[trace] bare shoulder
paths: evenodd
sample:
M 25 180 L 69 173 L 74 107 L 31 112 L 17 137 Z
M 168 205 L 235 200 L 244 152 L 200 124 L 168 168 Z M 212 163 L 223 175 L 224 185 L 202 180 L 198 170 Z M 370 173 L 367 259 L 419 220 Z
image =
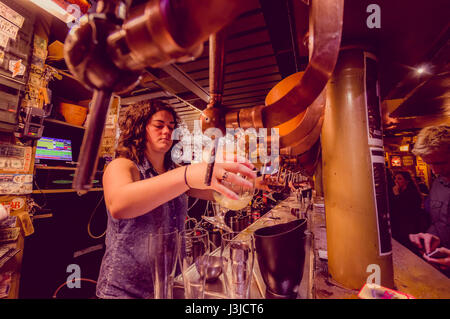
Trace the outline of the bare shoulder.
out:
M 125 158 L 116 158 L 108 164 L 105 170 L 105 173 L 111 172 L 115 172 L 119 170 L 131 170 L 136 169 L 137 171 L 137 168 L 133 161 L 129 159 Z
M 107 169 L 112 169 L 128 167 L 132 167 L 132 166 L 136 167 L 133 161 L 130 160 L 130 159 L 119 157 L 120 158 L 116 158 L 110 162 L 107 166 Z
M 114 176 L 117 177 L 129 176 L 133 180 L 138 180 L 139 178 L 139 172 L 134 162 L 129 159 L 125 158 L 116 158 L 108 164 L 106 168 L 104 173 L 104 177 Z

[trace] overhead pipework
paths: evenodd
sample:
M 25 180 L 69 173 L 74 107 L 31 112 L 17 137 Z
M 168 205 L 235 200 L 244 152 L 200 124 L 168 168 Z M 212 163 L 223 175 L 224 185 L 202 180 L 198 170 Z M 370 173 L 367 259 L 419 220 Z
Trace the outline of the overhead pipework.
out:
M 92 117 L 82 145 L 79 165 L 74 180 L 74 188 L 79 191 L 90 189 L 92 177 L 98 153 L 95 146 L 99 144 L 104 123 L 109 102 L 113 93 L 119 94 L 130 90 L 139 83 L 141 74 L 145 68 L 166 68 L 174 62 L 190 61 L 201 54 L 204 41 L 210 37 L 211 62 L 210 69 L 210 90 L 208 106 L 202 114 L 202 119 L 205 124 L 223 129 L 227 127 L 256 128 L 264 127 L 269 128 L 280 126 L 304 112 L 303 120 L 291 126 L 288 122 L 286 133 L 281 136 L 281 149 L 286 148 L 291 155 L 299 155 L 311 148 L 317 140 L 323 106 L 319 97 L 332 73 L 338 54 L 341 36 L 343 13 L 343 0 L 312 1 L 310 7 L 310 44 L 311 54 L 310 61 L 303 75 L 292 89 L 284 96 L 272 104 L 227 112 L 221 107 L 223 91 L 225 30 L 222 30 L 240 14 L 248 10 L 246 1 L 230 0 L 186 0 L 180 1 L 160 0 L 142 1 L 136 6 L 129 0 L 115 0 L 111 1 L 99 1 L 96 12 L 82 17 L 80 24 L 69 32 L 65 42 L 65 60 L 72 74 L 89 88 L 94 91 Z M 209 95 L 199 87 L 196 94 L 205 99 Z
M 315 101 L 325 87 L 333 72 L 337 59 L 339 51 L 342 33 L 344 1 L 340 0 L 336 1 L 331 0 L 329 1 L 312 1 L 310 7 L 310 29 L 309 34 L 311 55 L 309 63 L 303 75 L 290 91 L 284 96 L 277 101 L 264 107 L 257 106 L 250 110 L 246 109 L 239 111 L 238 117 L 242 127 L 258 127 L 257 125 L 261 123 L 266 127 L 271 128 L 285 123 L 294 118 L 302 112 Z M 290 145 L 280 145 L 280 147 L 286 147 Z

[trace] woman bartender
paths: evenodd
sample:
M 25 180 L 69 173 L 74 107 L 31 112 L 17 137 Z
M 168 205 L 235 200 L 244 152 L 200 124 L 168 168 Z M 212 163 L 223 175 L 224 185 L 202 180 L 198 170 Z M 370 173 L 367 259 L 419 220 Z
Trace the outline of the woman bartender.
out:
M 235 162 L 215 163 L 210 187 L 204 184 L 207 167 L 206 163 L 193 164 L 177 168 L 171 158 L 171 148 L 173 144 L 171 136 L 177 124 L 177 114 L 172 108 L 156 100 L 132 105 L 120 125 L 121 134 L 115 158 L 106 168 L 103 178 L 103 183 L 106 207 L 108 212 L 108 219 L 105 254 L 102 261 L 97 286 L 97 297 L 102 298 L 147 298 L 152 295 L 153 287 L 148 259 L 147 242 L 149 234 L 174 226 L 182 231 L 187 211 L 187 195 L 210 200 L 212 189 L 236 200 L 238 196 L 219 182 L 226 178 L 228 182 L 243 186 L 251 186 L 250 182 L 236 175 L 238 172 L 252 179 L 256 178 L 252 164 L 248 162 L 241 163 Z

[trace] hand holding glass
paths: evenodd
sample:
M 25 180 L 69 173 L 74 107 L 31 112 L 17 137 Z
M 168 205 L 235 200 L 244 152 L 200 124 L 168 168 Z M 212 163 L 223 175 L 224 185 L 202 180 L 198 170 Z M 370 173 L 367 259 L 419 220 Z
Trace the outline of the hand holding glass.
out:
M 213 191 L 213 196 L 215 200 L 219 206 L 215 211 L 215 218 L 204 217 L 204 219 L 216 226 L 223 229 L 228 232 L 232 232 L 232 230 L 225 222 L 225 215 L 228 210 L 232 210 L 236 211 L 245 208 L 249 204 L 253 197 L 255 188 L 255 179 L 250 179 L 243 175 L 238 172 L 236 175 L 250 182 L 254 185 L 252 187 L 248 187 L 238 186 L 225 180 L 221 182 L 225 186 L 231 190 L 238 195 L 239 199 L 232 199 L 216 191 Z

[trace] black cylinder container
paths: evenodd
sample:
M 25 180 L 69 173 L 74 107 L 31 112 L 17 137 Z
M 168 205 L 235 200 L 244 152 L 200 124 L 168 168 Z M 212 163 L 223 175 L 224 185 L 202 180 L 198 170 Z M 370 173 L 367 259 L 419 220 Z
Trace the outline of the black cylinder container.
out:
M 271 299 L 295 299 L 297 295 L 299 285 L 302 279 L 305 257 L 305 243 L 306 237 L 305 232 L 307 224 L 305 219 L 299 219 L 286 223 L 262 228 L 255 231 L 254 236 L 258 262 L 261 274 L 266 285 L 266 298 Z

